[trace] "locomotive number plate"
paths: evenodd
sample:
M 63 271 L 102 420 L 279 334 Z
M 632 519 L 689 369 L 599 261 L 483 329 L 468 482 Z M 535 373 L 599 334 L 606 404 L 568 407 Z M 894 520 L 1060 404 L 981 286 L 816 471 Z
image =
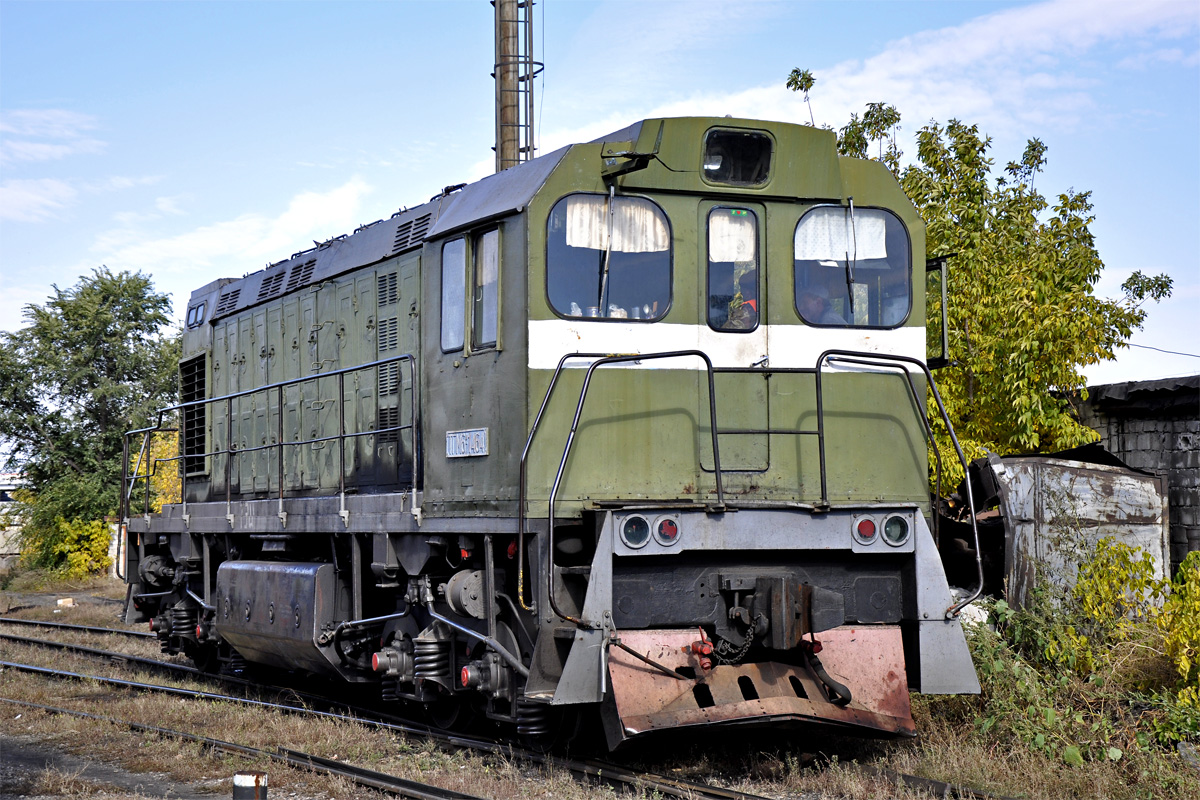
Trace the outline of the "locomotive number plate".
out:
M 488 455 L 488 428 L 483 428 L 446 432 L 446 458 L 456 458 Z

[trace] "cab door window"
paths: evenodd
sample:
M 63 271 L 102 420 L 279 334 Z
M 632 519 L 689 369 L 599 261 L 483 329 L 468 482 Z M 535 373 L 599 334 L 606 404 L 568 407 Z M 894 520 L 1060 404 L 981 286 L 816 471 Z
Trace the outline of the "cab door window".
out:
M 759 272 L 757 216 L 750 209 L 733 207 L 715 207 L 709 212 L 707 230 L 708 274 L 707 301 L 707 317 L 709 326 L 716 330 L 748 332 L 757 328 L 759 320 Z

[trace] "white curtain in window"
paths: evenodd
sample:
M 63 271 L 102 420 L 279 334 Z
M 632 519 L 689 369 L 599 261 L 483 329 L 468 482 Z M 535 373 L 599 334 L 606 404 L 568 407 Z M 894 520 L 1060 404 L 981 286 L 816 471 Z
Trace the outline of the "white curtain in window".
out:
M 854 215 L 855 230 L 852 236 L 850 229 L 850 213 L 848 209 L 829 207 L 820 207 L 812 210 L 804 216 L 795 233 L 795 259 L 800 260 L 828 260 L 843 261 L 848 253 L 859 260 L 887 258 L 886 245 L 886 222 L 883 213 L 869 209 L 855 210 Z
M 649 202 L 635 198 L 617 198 L 614 202 L 612 251 L 629 253 L 662 252 L 669 249 L 669 235 L 666 223 L 656 208 Z M 568 246 L 602 250 L 607 249 L 608 221 L 608 198 L 601 195 L 573 195 L 568 198 L 567 207 L 566 242 Z
M 756 231 L 755 218 L 749 215 L 735 216 L 730 214 L 730 209 L 715 209 L 709 217 L 709 261 L 714 262 L 753 262 L 756 257 Z

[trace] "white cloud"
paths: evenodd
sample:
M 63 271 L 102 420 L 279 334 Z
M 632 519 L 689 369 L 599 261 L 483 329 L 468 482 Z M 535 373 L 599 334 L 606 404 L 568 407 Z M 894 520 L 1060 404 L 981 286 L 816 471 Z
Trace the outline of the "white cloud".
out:
M 25 222 L 39 222 L 55 216 L 57 212 L 73 202 L 79 192 L 66 181 L 54 179 L 34 179 L 24 180 L 18 179 L 5 181 L 0 186 L 0 219 Z
M 1181 48 L 1162 48 L 1164 49 L 1149 50 L 1128 56 L 1117 63 L 1118 69 L 1142 71 L 1154 66 L 1165 64 L 1176 64 L 1188 67 L 1194 67 L 1200 64 L 1200 50 L 1196 50 L 1190 53 L 1185 53 Z
M 37 162 L 62 159 L 75 154 L 92 154 L 101 152 L 106 144 L 85 134 L 96 127 L 95 117 L 61 109 L 7 111 L 0 119 L 0 163 Z
M 21 222 L 42 222 L 57 216 L 60 212 L 74 204 L 81 192 L 93 194 L 104 194 L 157 183 L 162 176 L 150 176 L 134 178 L 117 176 L 106 179 L 78 185 L 70 181 L 50 178 L 6 180 L 0 186 L 0 219 Z M 135 213 L 129 219 L 137 218 Z
M 81 135 L 81 131 L 92 130 L 97 126 L 94 116 L 61 109 L 21 109 L 5 112 L 0 118 L 0 133 L 28 136 L 55 138 L 75 138 Z
M 189 198 L 185 195 L 170 197 L 165 196 L 155 198 L 153 211 L 123 211 L 114 213 L 112 217 L 115 221 L 127 228 L 161 219 L 165 216 L 181 216 L 187 214 L 179 205 L 182 200 Z
M 160 213 L 170 215 L 181 215 L 185 213 L 178 205 L 179 201 L 184 198 L 180 196 L 175 197 L 157 197 L 155 203 L 155 207 Z
M 32 304 L 44 304 L 52 292 L 51 283 L 42 284 L 32 283 L 18 285 L 0 281 L 0 330 L 13 331 L 25 326 L 27 322 L 24 316 L 25 306 Z
M 864 60 L 849 60 L 827 67 L 810 65 L 819 80 L 812 99 L 818 123 L 841 125 L 868 102 L 883 101 L 895 104 L 906 116 L 905 132 L 912 132 L 926 120 L 958 118 L 977 123 L 991 135 L 1023 135 L 1029 129 L 1070 128 L 1089 118 L 1096 105 L 1092 95 L 1102 87 L 1081 61 L 1096 46 L 1132 40 L 1145 47 L 1148 39 L 1165 47 L 1165 40 L 1194 38 L 1200 19 L 1194 3 L 1161 0 L 1133 3 L 1122 0 L 1054 0 L 1042 4 L 1020 6 L 976 18 L 960 25 L 915 34 L 888 43 L 879 54 Z M 807 123 L 810 117 L 800 94 L 786 90 L 781 76 L 770 84 L 732 93 L 697 92 L 685 97 L 661 95 L 637 106 L 626 94 L 618 93 L 619 113 L 602 106 L 593 113 L 608 114 L 608 121 L 577 128 L 545 131 L 540 151 L 547 152 L 562 143 L 588 140 L 640 117 L 692 115 L 715 116 L 729 115 Z M 1196 56 L 1179 53 L 1176 63 L 1186 67 Z M 1176 58 L 1172 51 L 1164 50 L 1163 61 Z M 600 96 L 587 98 L 596 105 Z
M 163 176 L 153 175 L 136 177 L 122 176 L 113 176 L 86 184 L 84 188 L 88 191 L 94 193 L 104 193 L 124 190 L 141 186 L 152 185 L 161 181 Z
M 346 183 L 327 192 L 305 192 L 293 198 L 286 209 L 274 217 L 252 213 L 202 226 L 181 234 L 154 238 L 129 226 L 110 231 L 98 238 L 91 248 L 97 259 L 117 269 L 136 269 L 156 274 L 188 272 L 193 270 L 218 268 L 224 274 L 240 274 L 285 257 L 310 245 L 313 240 L 323 240 L 352 229 L 361 221 L 363 201 L 373 188 L 360 178 L 354 177 Z M 160 209 L 174 208 L 171 198 L 160 198 Z M 130 217 L 120 221 L 136 223 L 144 220 Z

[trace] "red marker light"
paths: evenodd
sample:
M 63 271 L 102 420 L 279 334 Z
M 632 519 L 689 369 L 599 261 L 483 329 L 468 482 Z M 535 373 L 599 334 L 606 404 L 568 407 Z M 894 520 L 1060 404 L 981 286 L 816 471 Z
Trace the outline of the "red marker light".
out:
M 873 520 L 869 519 L 863 519 L 858 523 L 857 530 L 858 534 L 862 539 L 867 540 L 872 539 L 876 533 L 876 526 Z
M 371 659 L 371 663 L 373 671 L 379 671 L 379 653 L 374 653 Z

